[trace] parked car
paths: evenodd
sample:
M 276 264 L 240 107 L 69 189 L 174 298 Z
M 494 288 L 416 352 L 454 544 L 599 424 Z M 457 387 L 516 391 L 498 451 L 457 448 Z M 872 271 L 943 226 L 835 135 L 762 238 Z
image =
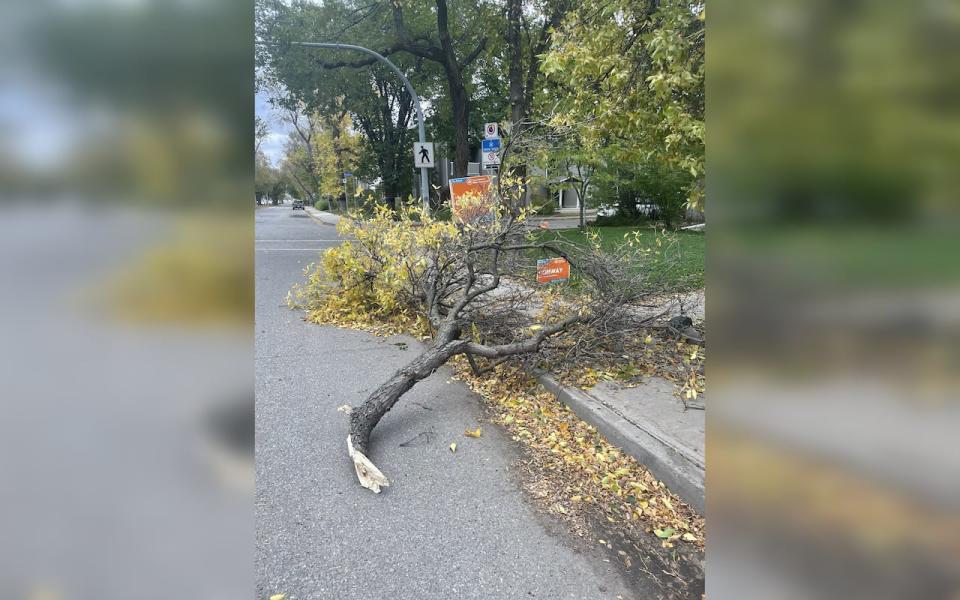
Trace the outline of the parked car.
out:
M 304 210 L 304 202 L 301 200 L 294 200 L 292 204 L 292 209 L 294 210 L 299 209 Z

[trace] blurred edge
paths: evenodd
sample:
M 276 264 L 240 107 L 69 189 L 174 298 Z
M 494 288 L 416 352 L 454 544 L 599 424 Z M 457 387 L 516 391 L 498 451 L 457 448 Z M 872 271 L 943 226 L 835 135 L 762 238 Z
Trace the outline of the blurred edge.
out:
M 960 428 L 958 329 L 960 322 L 960 267 L 957 230 L 960 145 L 960 4 L 945 0 L 837 3 L 826 0 L 749 1 L 711 5 L 708 32 L 708 318 L 711 344 L 709 373 L 707 597 L 712 598 L 956 598 L 960 596 L 960 463 L 955 437 Z
M 230 598 L 248 595 L 252 589 L 253 393 L 253 1 L 213 0 L 191 3 L 158 0 L 41 2 L 6 3 L 0 11 L 0 316 L 4 333 L 0 340 L 0 507 L 0 598 Z

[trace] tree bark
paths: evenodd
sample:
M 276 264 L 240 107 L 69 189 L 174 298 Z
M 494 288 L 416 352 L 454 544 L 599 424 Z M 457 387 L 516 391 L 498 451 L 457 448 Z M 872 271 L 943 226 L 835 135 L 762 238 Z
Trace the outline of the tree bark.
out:
M 454 177 L 463 177 L 467 175 L 467 167 L 469 160 L 469 101 L 459 73 L 452 75 L 448 75 L 448 84 L 450 89 L 454 124 L 454 143 L 455 147 L 454 160 Z
M 525 117 L 525 95 L 522 59 L 521 29 L 522 25 L 522 0 L 507 0 L 507 30 L 506 34 L 510 56 L 508 69 L 509 89 L 509 98 L 511 109 L 511 134 L 519 134 L 522 121 Z
M 348 450 L 354 461 L 358 478 L 363 486 L 379 494 L 380 486 L 388 486 L 389 482 L 367 457 L 371 432 L 387 412 L 394 406 L 401 396 L 411 389 L 418 382 L 429 376 L 456 354 L 462 351 L 463 345 L 455 342 L 449 342 L 439 345 L 433 345 L 422 354 L 399 370 L 371 394 L 361 406 L 351 410 L 350 418 L 350 431 L 348 439 Z

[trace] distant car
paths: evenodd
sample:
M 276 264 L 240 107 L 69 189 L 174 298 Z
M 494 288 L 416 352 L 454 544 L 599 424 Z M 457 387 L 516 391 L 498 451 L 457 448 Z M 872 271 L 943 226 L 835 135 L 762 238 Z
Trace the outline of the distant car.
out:
M 304 210 L 304 202 L 301 200 L 294 200 L 292 204 L 292 209 L 294 210 L 299 209 Z

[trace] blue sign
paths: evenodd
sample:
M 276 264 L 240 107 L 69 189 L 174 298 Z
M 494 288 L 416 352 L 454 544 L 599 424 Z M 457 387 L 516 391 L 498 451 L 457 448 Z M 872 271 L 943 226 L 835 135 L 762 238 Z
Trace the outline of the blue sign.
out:
M 501 138 L 494 138 L 492 139 L 486 139 L 482 140 L 482 150 L 484 153 L 493 152 L 499 152 L 501 145 Z
M 344 177 L 351 177 L 352 175 L 352 173 L 348 172 L 344 172 Z

